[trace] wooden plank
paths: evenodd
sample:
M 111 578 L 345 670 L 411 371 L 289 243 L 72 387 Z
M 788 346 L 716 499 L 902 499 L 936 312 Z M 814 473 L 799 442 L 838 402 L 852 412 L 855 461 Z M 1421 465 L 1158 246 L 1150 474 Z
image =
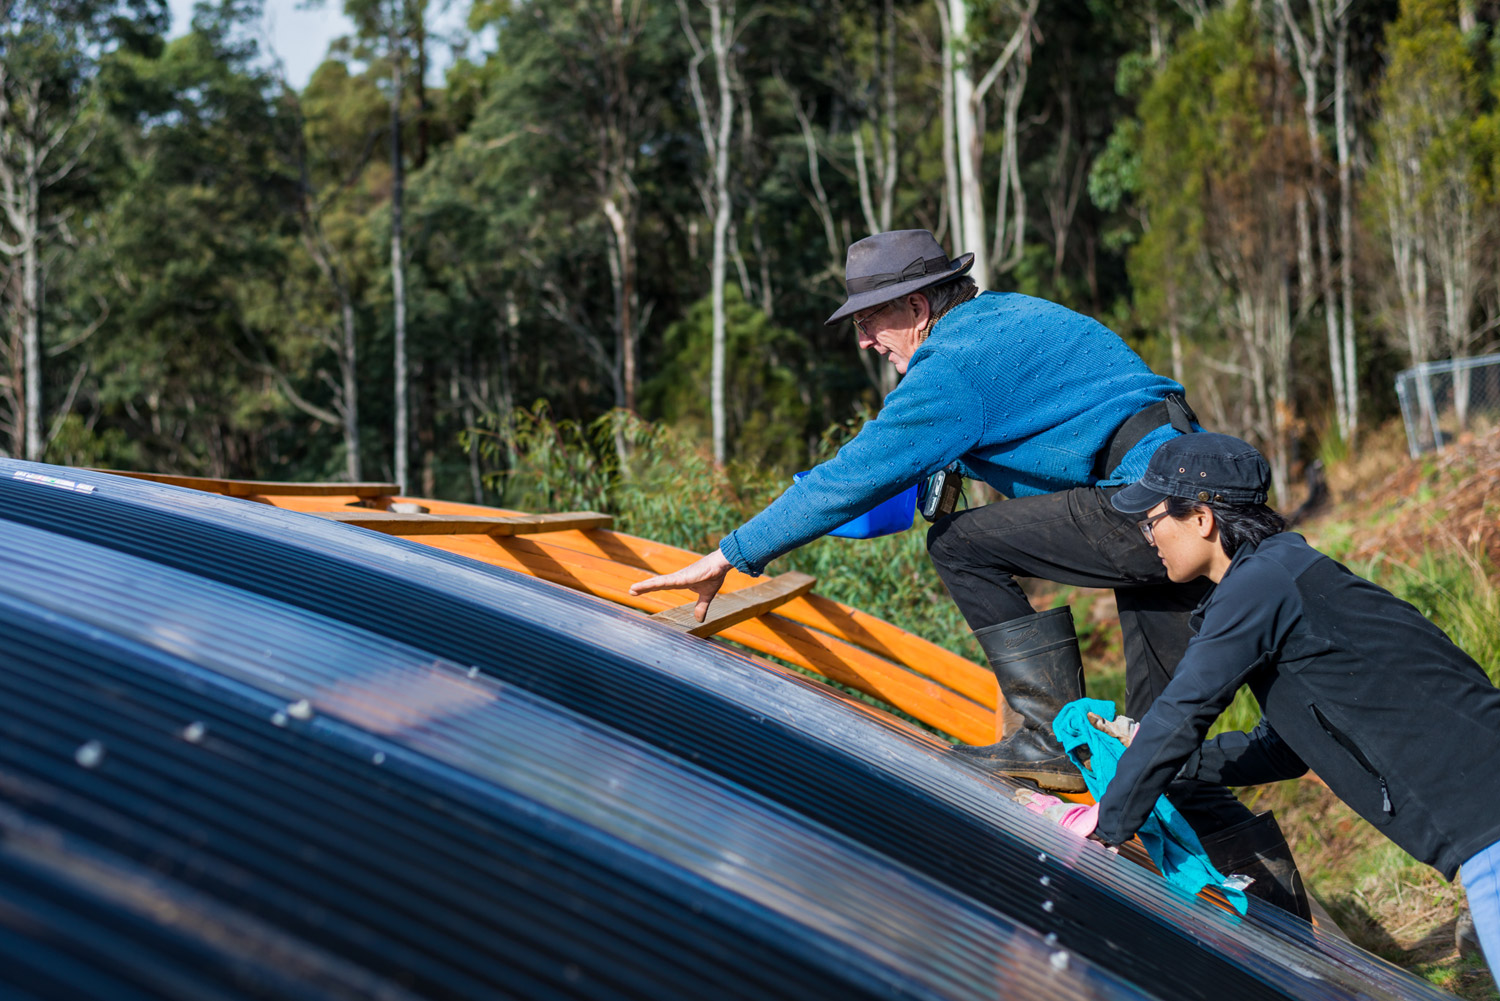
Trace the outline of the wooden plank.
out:
M 364 499 L 393 496 L 399 494 L 399 485 L 392 483 L 367 482 L 363 483 L 306 483 L 247 481 L 229 481 L 231 496 L 246 497 L 269 495 L 319 497 L 334 496 L 352 496 Z
M 517 516 L 483 516 L 424 514 L 401 514 L 382 511 L 349 509 L 310 512 L 320 517 L 396 536 L 461 535 L 511 536 L 563 531 L 583 531 L 610 527 L 613 522 L 612 516 L 595 512 L 570 512 Z
M 390 483 L 302 483 L 234 480 L 217 478 L 183 476 L 136 471 L 97 469 L 95 471 L 238 497 L 267 495 L 321 497 L 326 496 L 350 496 L 362 498 L 391 496 L 399 492 L 398 485 Z
M 696 600 L 653 615 L 653 619 L 675 627 L 693 636 L 706 637 L 777 608 L 785 603 L 810 591 L 817 578 L 797 572 L 789 572 L 752 586 L 717 597 L 710 606 L 709 613 L 703 622 L 697 622 L 693 616 Z
M 961 740 L 982 745 L 994 740 L 997 690 L 992 672 L 888 622 L 809 592 L 776 609 L 723 630 L 720 636 L 812 671 L 881 700 Z M 422 543 L 493 565 L 501 566 L 653 614 L 670 609 L 692 593 L 681 590 L 629 595 L 629 586 L 649 575 L 674 571 L 698 558 L 696 553 L 612 531 L 558 531 L 525 539 L 453 534 L 420 537 Z M 455 502 L 422 499 L 434 516 L 522 516 L 520 512 Z M 711 611 L 733 594 L 764 582 L 732 570 Z M 318 514 L 317 500 L 266 498 L 265 503 Z
M 688 592 L 660 592 L 637 599 L 621 592 L 644 574 L 652 575 L 675 571 L 699 558 L 697 553 L 614 531 L 578 532 L 559 531 L 536 540 L 540 550 L 535 558 L 527 557 L 521 571 L 551 579 L 652 613 L 663 608 L 651 599 Z M 833 636 L 926 677 L 993 710 L 999 695 L 992 671 L 882 619 L 810 592 L 777 608 L 777 615 Z M 520 512 L 448 501 L 423 500 L 435 514 L 516 515 Z M 731 570 L 715 603 L 740 590 L 756 585 L 756 579 Z M 292 509 L 307 510 L 317 502 L 290 498 L 283 502 L 270 501 Z M 561 570 L 563 564 L 581 563 L 577 576 Z M 479 552 L 464 552 L 471 557 L 485 559 Z M 583 581 L 604 585 L 602 590 Z M 604 577 L 620 579 L 606 583 Z
M 988 706 L 970 699 L 900 663 L 894 662 L 813 628 L 784 619 L 779 610 L 726 629 L 719 635 L 829 678 L 881 700 L 967 743 L 993 743 L 995 730 L 993 675 Z M 641 571 L 598 557 L 544 545 L 547 535 L 525 539 L 466 536 L 434 536 L 421 539 L 426 544 L 652 613 L 672 607 L 671 595 L 687 592 L 654 592 L 637 596 L 629 594 L 628 587 L 643 577 Z

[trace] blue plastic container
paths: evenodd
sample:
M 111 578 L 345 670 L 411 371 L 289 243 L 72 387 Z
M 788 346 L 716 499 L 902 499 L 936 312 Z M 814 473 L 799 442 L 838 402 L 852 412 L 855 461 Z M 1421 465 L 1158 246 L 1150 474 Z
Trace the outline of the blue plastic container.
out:
M 913 484 L 907 489 L 873 508 L 869 511 L 830 531 L 829 535 L 854 539 L 865 539 L 903 532 L 911 527 L 915 513 L 918 484 Z M 794 473 L 794 481 L 807 476 L 807 471 Z

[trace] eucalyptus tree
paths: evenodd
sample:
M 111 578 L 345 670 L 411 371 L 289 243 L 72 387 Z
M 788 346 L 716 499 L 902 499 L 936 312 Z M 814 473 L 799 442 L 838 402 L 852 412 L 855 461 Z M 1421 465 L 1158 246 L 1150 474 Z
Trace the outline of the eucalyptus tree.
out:
M 408 360 L 405 225 L 405 185 L 407 155 L 403 143 L 407 101 L 415 91 L 419 121 L 425 128 L 427 103 L 426 84 L 422 76 L 427 60 L 429 0 L 343 0 L 344 11 L 355 24 L 357 33 L 356 56 L 380 65 L 388 77 L 386 87 L 389 112 L 388 134 L 390 174 L 389 221 L 389 265 L 393 339 L 392 456 L 393 477 L 403 492 L 408 489 L 411 436 L 411 407 Z M 418 155 L 426 157 L 425 140 L 418 145 Z
M 1379 90 L 1381 114 L 1375 133 L 1376 151 L 1369 192 L 1370 214 L 1384 242 L 1395 279 L 1394 324 L 1414 365 L 1448 354 L 1457 358 L 1471 353 L 1481 328 L 1474 320 L 1483 267 L 1480 255 L 1496 234 L 1493 214 L 1484 208 L 1477 185 L 1483 160 L 1475 143 L 1474 124 L 1480 119 L 1486 82 L 1459 22 L 1461 10 L 1440 0 L 1403 0 L 1400 16 L 1388 26 L 1386 36 L 1389 64 Z M 1460 424 L 1467 423 L 1467 370 L 1461 370 L 1454 390 Z M 1419 404 L 1429 412 L 1434 405 L 1424 380 L 1419 380 Z
M 1141 194 L 1152 224 L 1132 262 L 1132 275 L 1139 288 L 1169 279 L 1173 284 L 1174 308 L 1209 317 L 1239 340 L 1237 358 L 1212 358 L 1213 365 L 1234 375 L 1244 390 L 1219 416 L 1221 426 L 1241 428 L 1257 438 L 1271 465 L 1276 493 L 1286 501 L 1293 437 L 1299 426 L 1292 383 L 1297 246 L 1296 205 L 1308 182 L 1307 134 L 1299 127 L 1290 69 L 1263 43 L 1260 24 L 1249 4 L 1240 4 L 1207 15 L 1201 29 L 1185 37 L 1153 82 L 1141 104 Z M 1170 274 L 1155 274 L 1149 269 L 1159 262 L 1170 262 Z
M 296 179 L 287 166 L 297 124 L 277 101 L 278 88 L 262 70 L 250 34 L 254 11 L 240 3 L 198 8 L 191 33 L 170 41 L 158 59 L 116 59 L 111 66 L 119 115 L 128 115 L 101 208 L 88 223 L 103 239 L 79 258 L 76 285 L 99 289 L 110 301 L 110 317 L 89 343 L 96 383 L 88 392 L 100 433 L 124 432 L 140 460 L 155 468 L 217 476 L 278 475 L 299 467 L 323 472 L 329 441 L 310 430 L 287 403 L 272 369 L 296 369 L 286 358 L 285 278 L 289 270 L 287 248 L 297 234 Z
M 466 133 L 434 160 L 419 183 L 424 241 L 448 262 L 445 269 L 487 305 L 498 330 L 529 327 L 504 369 L 509 372 L 543 357 L 562 413 L 579 394 L 597 396 L 587 406 L 636 409 L 642 376 L 641 345 L 660 296 L 670 295 L 673 276 L 658 253 L 663 229 L 679 208 L 669 193 L 685 185 L 681 172 L 665 180 L 661 172 L 678 159 L 683 127 L 670 105 L 681 76 L 684 45 L 674 7 L 642 0 L 573 0 L 567 3 L 476 6 L 469 22 L 475 30 L 493 31 L 496 49 L 464 72 L 482 94 Z M 642 267 L 643 226 L 649 234 L 650 267 Z M 464 246 L 483 259 L 461 264 Z
M 1039 0 L 1006 0 L 993 4 L 995 23 L 971 23 L 970 0 L 937 0 L 943 33 L 943 61 L 952 78 L 951 100 L 945 101 L 945 133 L 950 127 L 955 141 L 944 149 L 951 152 L 948 184 L 955 242 L 976 254 L 972 274 L 981 290 L 988 288 L 995 275 L 1013 269 L 1020 261 L 1025 242 L 1026 200 L 1019 163 L 1019 109 L 1026 87 Z M 985 219 L 983 184 L 985 102 L 993 86 L 1002 79 L 1002 135 L 994 226 Z M 976 65 L 988 37 L 1004 38 L 1000 49 L 976 81 Z
M 10 0 L 0 25 L 0 253 L 16 262 L 12 310 L 20 347 L 7 375 L 11 451 L 20 451 L 27 459 L 41 460 L 45 450 L 43 383 L 44 300 L 48 247 L 59 240 L 69 209 L 53 198 L 82 167 L 102 125 L 97 86 L 100 63 L 115 49 L 149 49 L 157 45 L 168 21 L 165 0 Z
M 684 35 L 693 51 L 688 68 L 690 85 L 708 163 L 709 180 L 704 186 L 705 212 L 713 221 L 711 274 L 712 326 L 710 383 L 709 390 L 712 419 L 712 445 L 715 464 L 722 466 L 727 454 L 725 380 L 726 346 L 724 288 L 727 268 L 729 232 L 731 220 L 730 167 L 735 104 L 735 93 L 731 84 L 736 41 L 740 28 L 734 0 L 697 0 L 707 12 L 706 46 L 703 39 L 704 31 L 696 22 L 687 0 L 677 0 Z M 714 83 L 712 103 L 704 85 L 702 65 L 711 53 Z
M 320 66 L 300 96 L 282 83 L 282 102 L 298 126 L 288 159 L 297 179 L 296 211 L 300 224 L 300 253 L 286 282 L 294 298 L 287 304 L 291 325 L 305 332 L 332 360 L 331 370 L 322 360 L 303 356 L 305 367 L 316 371 L 320 400 L 314 401 L 296 389 L 287 373 L 276 371 L 288 399 L 307 415 L 342 431 L 345 477 L 352 482 L 363 479 L 361 422 L 360 329 L 365 290 L 372 273 L 372 247 L 365 219 L 378 206 L 383 179 L 370 177 L 379 139 L 385 131 L 383 96 L 367 74 L 351 74 L 346 63 L 331 59 Z M 295 267 L 304 261 L 310 266 L 310 270 Z
M 1352 220 L 1350 211 L 1352 178 L 1349 170 L 1347 53 L 1349 20 L 1353 0 L 1306 0 L 1306 4 L 1277 0 L 1281 23 L 1291 40 L 1303 91 L 1302 109 L 1311 161 L 1312 181 L 1308 189 L 1314 210 L 1317 255 L 1315 268 L 1326 332 L 1336 425 L 1343 442 L 1354 445 L 1358 415 L 1357 369 L 1352 318 L 1347 315 L 1352 293 L 1351 237 L 1347 230 Z M 1324 69 L 1331 57 L 1335 63 L 1333 92 L 1339 207 L 1338 217 L 1341 283 L 1336 291 L 1332 221 L 1326 182 L 1322 86 Z

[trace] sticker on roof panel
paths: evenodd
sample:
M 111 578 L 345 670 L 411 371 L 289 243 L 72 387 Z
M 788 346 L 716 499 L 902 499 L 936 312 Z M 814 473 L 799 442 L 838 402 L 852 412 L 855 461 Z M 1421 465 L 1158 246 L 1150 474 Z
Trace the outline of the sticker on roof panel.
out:
M 56 487 L 86 494 L 93 493 L 96 489 L 95 485 L 83 484 L 62 478 L 20 470 L 13 472 L 13 479 Z

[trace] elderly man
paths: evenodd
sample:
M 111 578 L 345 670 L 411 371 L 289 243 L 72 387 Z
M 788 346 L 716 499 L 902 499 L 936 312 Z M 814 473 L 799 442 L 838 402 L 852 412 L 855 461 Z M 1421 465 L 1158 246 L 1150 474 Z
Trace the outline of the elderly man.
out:
M 1069 585 L 1115 588 L 1125 642 L 1128 714 L 1138 719 L 1165 688 L 1190 636 L 1188 616 L 1205 592 L 1205 584 L 1173 584 L 1136 526 L 1108 503 L 1112 492 L 1142 475 L 1149 458 L 1161 443 L 1196 428 L 1178 383 L 1153 373 L 1119 337 L 1100 324 L 1057 304 L 1017 294 L 976 293 L 970 253 L 952 261 L 925 229 L 881 233 L 851 245 L 846 266 L 847 301 L 825 322 L 853 321 L 860 347 L 878 352 L 904 377 L 877 415 L 831 460 L 815 468 L 768 507 L 722 540 L 720 548 L 681 571 L 640 582 L 631 592 L 683 587 L 697 592 L 700 621 L 731 567 L 758 576 L 769 561 L 824 534 L 936 471 L 953 465 L 1012 499 L 951 515 L 931 526 L 929 554 L 989 660 L 1002 694 L 997 744 L 955 749 L 994 771 L 1065 791 L 1082 789 L 1081 778 L 1051 734 L 1050 721 L 1062 705 L 1083 695 L 1082 665 L 1070 611 L 1065 607 L 1036 614 L 1016 577 L 1036 577 Z M 1182 782 L 1168 794 L 1209 845 L 1215 831 L 1254 829 L 1257 820 L 1222 787 Z

